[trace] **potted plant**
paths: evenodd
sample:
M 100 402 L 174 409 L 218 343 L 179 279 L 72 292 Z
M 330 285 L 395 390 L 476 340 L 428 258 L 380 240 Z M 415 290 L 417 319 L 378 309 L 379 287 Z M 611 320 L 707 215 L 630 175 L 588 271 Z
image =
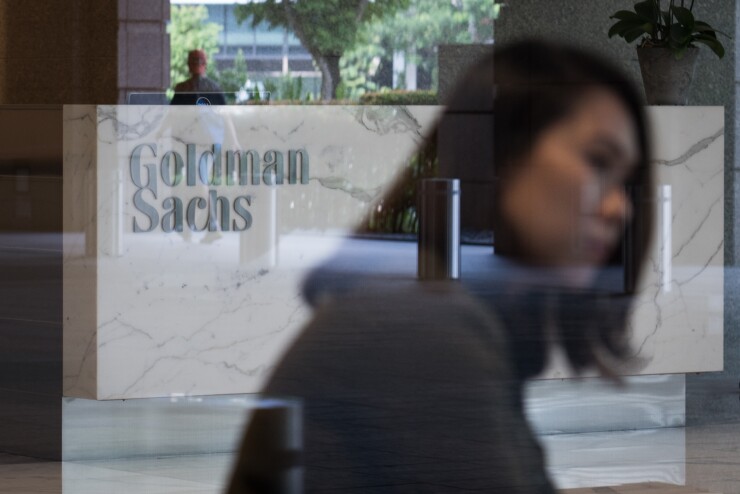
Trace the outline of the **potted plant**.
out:
M 697 43 L 707 45 L 720 59 L 724 56 L 724 47 L 718 39 L 717 34 L 727 35 L 715 29 L 705 22 L 697 21 L 693 14 L 694 0 L 686 7 L 684 0 L 670 0 L 664 11 L 660 0 L 645 0 L 634 4 L 634 11 L 620 10 L 609 18 L 616 20 L 608 32 L 609 37 L 620 36 L 630 43 L 640 38 L 637 52 L 648 104 L 669 105 L 685 105 L 693 77 L 698 51 Z

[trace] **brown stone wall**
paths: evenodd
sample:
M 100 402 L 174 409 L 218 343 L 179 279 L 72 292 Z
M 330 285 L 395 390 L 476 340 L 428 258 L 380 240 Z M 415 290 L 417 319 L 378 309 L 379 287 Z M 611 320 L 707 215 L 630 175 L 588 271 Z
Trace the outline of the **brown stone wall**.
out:
M 166 31 L 166 22 L 169 18 L 169 0 L 0 0 L 0 208 L 7 213 L 0 219 L 0 232 L 36 231 L 61 232 L 62 160 L 62 104 L 106 104 L 125 103 L 129 92 L 162 92 L 169 86 L 169 38 Z
M 118 0 L 119 31 L 118 48 L 118 86 L 120 103 L 125 103 L 129 92 L 152 92 L 163 91 L 170 85 L 169 76 L 170 45 L 165 23 L 170 19 L 170 0 Z
M 0 0 L 0 104 L 111 104 L 125 101 L 125 94 L 132 89 L 150 91 L 163 90 L 168 86 L 169 58 L 169 45 L 165 24 L 169 17 L 169 0 Z
M 4 38 L 3 49 L 0 53 L 0 103 L 39 104 L 62 103 L 116 103 L 117 53 L 117 0 L 0 0 L 1 24 Z

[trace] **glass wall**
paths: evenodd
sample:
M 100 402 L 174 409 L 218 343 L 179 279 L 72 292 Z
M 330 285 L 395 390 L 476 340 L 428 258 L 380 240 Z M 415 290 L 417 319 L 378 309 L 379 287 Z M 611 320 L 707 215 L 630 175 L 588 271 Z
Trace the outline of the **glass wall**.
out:
M 661 492 L 738 492 L 738 344 L 735 222 L 735 42 L 737 7 L 731 0 L 638 3 L 525 0 L 360 0 L 292 1 L 99 0 L 0 2 L 0 316 L 0 492 L 328 492 Z M 670 59 L 696 62 L 684 104 L 647 104 L 643 72 L 658 65 L 641 50 L 669 50 Z

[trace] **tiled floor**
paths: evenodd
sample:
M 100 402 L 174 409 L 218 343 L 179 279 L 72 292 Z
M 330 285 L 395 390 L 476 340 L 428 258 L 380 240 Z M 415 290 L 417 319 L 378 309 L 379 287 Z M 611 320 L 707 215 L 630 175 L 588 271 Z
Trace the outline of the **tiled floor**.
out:
M 9 463 L 0 466 L 0 492 L 4 494 L 58 493 L 73 494 L 131 494 L 213 494 L 222 492 L 232 455 L 216 455 L 188 456 L 165 458 L 135 459 L 82 462 L 39 462 L 18 457 L 0 457 L 0 462 L 5 461 Z
M 740 493 L 740 423 L 654 430 L 560 435 L 543 437 L 542 441 L 549 455 L 551 475 L 559 488 L 621 484 L 649 480 L 688 485 L 726 494 Z M 0 455 L 0 494 L 47 493 L 82 494 L 118 493 L 155 494 L 214 494 L 222 492 L 233 456 L 226 454 L 160 458 L 55 463 L 37 461 L 15 456 Z
M 733 424 L 700 426 L 688 428 L 686 432 L 687 455 L 686 470 L 687 484 L 701 487 L 710 490 L 727 494 L 740 492 L 740 424 Z

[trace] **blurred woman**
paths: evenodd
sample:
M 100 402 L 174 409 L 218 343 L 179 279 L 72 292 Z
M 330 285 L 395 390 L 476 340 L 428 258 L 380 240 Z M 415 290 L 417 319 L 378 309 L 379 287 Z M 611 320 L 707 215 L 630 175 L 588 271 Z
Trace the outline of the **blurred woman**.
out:
M 575 371 L 593 367 L 611 375 L 629 354 L 625 328 L 629 303 L 646 250 L 651 227 L 647 138 L 640 100 L 628 81 L 605 61 L 577 49 L 528 40 L 500 48 L 469 70 L 449 101 L 448 113 L 486 115 L 494 125 L 471 125 L 469 137 L 483 128 L 494 129 L 465 165 L 493 170 L 491 213 L 495 255 L 463 256 L 462 282 L 418 282 L 414 276 L 373 276 L 373 260 L 364 260 L 367 274 L 351 276 L 331 263 L 313 273 L 305 287 L 306 298 L 316 307 L 315 316 L 280 363 L 264 393 L 301 398 L 304 410 L 304 445 L 302 455 L 288 454 L 260 439 L 265 424 L 256 418 L 248 429 L 228 492 L 287 492 L 285 472 L 302 467 L 305 492 L 455 492 L 459 490 L 517 493 L 553 493 L 540 448 L 525 420 L 522 401 L 523 382 L 543 370 L 554 347 L 562 347 Z M 389 207 L 408 188 L 407 175 L 383 201 Z M 434 132 L 426 149 L 433 149 L 437 138 Z

